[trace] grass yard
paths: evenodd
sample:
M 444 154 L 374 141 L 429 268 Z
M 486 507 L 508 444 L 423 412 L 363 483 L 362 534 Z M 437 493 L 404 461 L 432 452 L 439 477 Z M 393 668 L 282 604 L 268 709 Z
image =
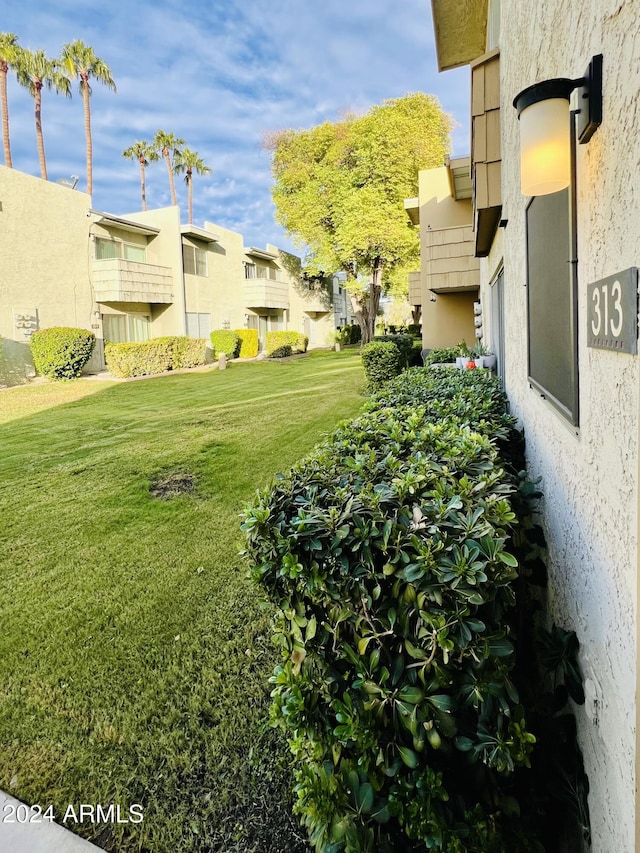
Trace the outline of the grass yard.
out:
M 192 851 L 296 851 L 306 849 L 288 816 L 286 750 L 267 723 L 268 685 L 274 654 L 266 629 L 268 614 L 260 608 L 240 557 L 239 511 L 255 490 L 309 451 L 322 435 L 361 408 L 364 382 L 359 352 L 350 350 L 283 362 L 234 364 L 226 371 L 197 372 L 121 384 L 83 381 L 0 390 L 0 787 L 27 802 L 53 806 L 59 820 L 69 804 L 119 804 L 125 818 L 132 803 L 143 804 L 143 823 L 66 825 L 108 850 L 188 853 Z

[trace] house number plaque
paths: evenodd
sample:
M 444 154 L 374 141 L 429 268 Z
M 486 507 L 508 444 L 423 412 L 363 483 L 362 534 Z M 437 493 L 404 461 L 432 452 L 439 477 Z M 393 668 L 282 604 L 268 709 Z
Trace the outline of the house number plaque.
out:
M 612 350 L 634 354 L 638 353 L 638 269 L 633 267 L 587 286 L 588 307 L 587 322 L 587 347 Z

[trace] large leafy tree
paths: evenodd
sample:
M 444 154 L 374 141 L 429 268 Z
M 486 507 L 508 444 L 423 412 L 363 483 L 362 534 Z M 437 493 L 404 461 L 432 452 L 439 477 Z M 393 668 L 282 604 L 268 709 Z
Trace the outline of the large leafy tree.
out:
M 2 116 L 3 139 L 5 164 L 8 168 L 12 168 L 12 163 L 10 143 L 7 86 L 7 76 L 9 69 L 16 66 L 20 53 L 18 38 L 15 34 L 3 32 L 0 35 L 0 100 Z
M 188 191 L 188 219 L 189 223 L 193 223 L 193 175 L 194 171 L 201 176 L 211 173 L 211 169 L 204 162 L 197 152 L 191 150 L 186 147 L 180 150 L 175 160 L 174 169 L 176 173 L 185 175 L 185 181 Z
M 177 206 L 177 201 L 173 174 L 174 170 L 172 161 L 180 155 L 181 149 L 185 144 L 185 140 L 177 137 L 172 133 L 167 133 L 162 130 L 157 130 L 152 144 L 156 150 L 164 159 L 166 163 L 168 172 L 172 204 Z
M 93 48 L 80 41 L 80 39 L 63 46 L 61 63 L 64 71 L 73 79 L 78 79 L 80 91 L 83 101 L 85 125 L 87 172 L 87 194 L 92 195 L 92 145 L 90 99 L 92 92 L 90 80 L 95 80 L 115 92 L 116 86 L 111 75 L 111 71 L 104 61 L 96 56 Z
M 35 51 L 21 50 L 17 67 L 17 78 L 20 84 L 27 88 L 34 99 L 36 136 L 42 178 L 47 181 L 47 172 L 42 127 L 41 113 L 42 109 L 42 88 L 52 89 L 71 98 L 71 84 L 69 78 L 62 72 L 60 61 L 48 59 L 42 50 Z
M 145 170 L 149 163 L 159 160 L 159 154 L 154 145 L 144 141 L 137 141 L 131 146 L 124 151 L 122 156 L 128 159 L 137 160 L 139 166 L 140 174 L 142 209 L 147 211 Z
M 305 266 L 311 272 L 346 270 L 355 315 L 362 329 L 362 339 L 365 343 L 372 338 L 381 294 L 397 275 L 398 270 L 416 262 L 419 255 L 418 234 L 408 220 L 404 208 L 404 199 L 418 194 L 418 170 L 442 165 L 449 148 L 451 122 L 434 96 L 415 93 L 375 106 L 364 116 L 348 116 L 335 123 L 326 123 L 308 130 L 285 130 L 267 135 L 264 145 L 272 151 L 273 195 L 277 218 L 298 246 L 306 250 Z

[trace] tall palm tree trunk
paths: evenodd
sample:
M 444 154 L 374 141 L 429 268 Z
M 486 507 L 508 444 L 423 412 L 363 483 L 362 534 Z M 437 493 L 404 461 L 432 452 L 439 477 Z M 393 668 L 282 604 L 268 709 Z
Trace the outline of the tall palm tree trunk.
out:
M 87 184 L 87 194 L 92 195 L 92 144 L 89 95 L 89 87 L 88 80 L 83 78 L 81 86 L 84 110 L 86 145 Z
M 8 66 L 3 61 L 0 65 L 0 97 L 2 112 L 2 122 L 5 164 L 8 168 L 12 168 L 12 162 L 10 144 L 7 87 L 7 76 Z
M 168 171 L 170 187 L 171 196 L 172 200 L 172 205 L 177 206 L 177 201 L 175 189 L 173 170 L 170 157 L 170 153 L 168 149 L 164 148 L 162 152 L 166 162 Z
M 41 82 L 35 85 L 34 99 L 35 107 L 35 119 L 37 143 L 42 180 L 48 180 L 42 129 L 41 116 L 41 104 L 42 100 L 41 96 L 42 86 Z
M 146 195 L 145 164 L 144 157 L 140 157 L 139 160 L 140 171 L 141 189 L 142 208 L 145 212 L 147 210 Z
M 187 170 L 187 174 L 188 180 L 187 179 L 188 195 L 188 221 L 190 224 L 193 223 L 193 204 L 192 181 L 192 174 L 191 170 Z

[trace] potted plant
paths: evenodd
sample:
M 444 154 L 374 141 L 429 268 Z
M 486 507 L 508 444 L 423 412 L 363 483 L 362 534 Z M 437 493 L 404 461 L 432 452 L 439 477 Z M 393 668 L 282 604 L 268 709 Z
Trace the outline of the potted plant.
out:
M 472 355 L 471 351 L 468 346 L 463 339 L 458 346 L 458 355 L 456 358 L 456 364 L 459 368 L 464 369 L 469 361 Z
M 483 344 L 479 339 L 474 349 L 474 357 L 476 362 L 476 366 L 491 369 L 495 369 L 497 360 L 495 354 L 491 353 Z

